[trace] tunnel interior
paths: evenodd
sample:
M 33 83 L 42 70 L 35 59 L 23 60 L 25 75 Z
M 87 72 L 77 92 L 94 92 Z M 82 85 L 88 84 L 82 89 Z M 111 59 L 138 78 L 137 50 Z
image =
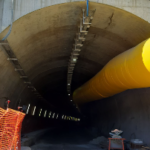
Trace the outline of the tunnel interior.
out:
M 0 105 L 3 109 L 7 99 L 11 99 L 10 108 L 17 109 L 18 105 L 23 105 L 27 106 L 28 112 L 23 122 L 22 131 L 23 135 L 27 133 L 46 128 L 56 128 L 48 133 L 53 137 L 46 135 L 46 140 L 58 143 L 67 140 L 72 144 L 72 141 L 77 144 L 86 142 L 100 136 L 109 137 L 109 132 L 114 129 L 124 130 L 122 135 L 128 142 L 132 139 L 139 139 L 143 140 L 145 144 L 150 145 L 149 137 L 150 113 L 150 104 L 149 97 L 150 88 L 130 89 L 110 97 L 95 101 L 86 103 L 82 105 L 77 105 L 73 99 L 72 95 L 73 91 L 88 81 L 100 71 L 111 59 L 120 54 L 137 45 L 150 37 L 150 24 L 142 19 L 128 12 L 112 6 L 90 2 L 89 7 L 90 10 L 96 10 L 92 22 L 85 40 L 73 73 L 71 88 L 71 96 L 67 92 L 67 78 L 68 64 L 74 43 L 74 39 L 76 35 L 82 14 L 82 9 L 86 9 L 86 2 L 69 2 L 63 4 L 55 5 L 43 8 L 30 13 L 14 21 L 11 33 L 7 39 L 10 47 L 32 84 L 44 99 L 38 98 L 19 75 L 10 61 L 8 61 L 8 57 L 3 48 L 9 49 L 9 47 L 1 45 L 0 50 L 0 94 L 1 96 Z M 6 35 L 9 29 L 9 27 L 0 33 L 0 40 Z M 72 140 L 69 141 L 71 136 Z

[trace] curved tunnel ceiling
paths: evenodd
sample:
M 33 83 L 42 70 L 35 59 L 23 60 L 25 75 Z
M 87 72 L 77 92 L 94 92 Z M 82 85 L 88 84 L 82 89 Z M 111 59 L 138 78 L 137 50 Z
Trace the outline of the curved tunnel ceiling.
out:
M 67 71 L 68 63 L 74 41 L 74 38 L 77 31 L 77 26 L 82 13 L 81 9 L 86 7 L 85 3 L 75 2 L 62 4 L 48 7 L 35 11 L 24 16 L 14 22 L 11 34 L 7 39 L 10 45 L 17 57 L 22 67 L 30 79 L 41 94 L 54 105 L 65 106 L 67 107 L 68 101 L 66 88 L 67 78 Z M 110 59 L 136 45 L 146 39 L 150 36 L 150 25 L 149 23 L 134 15 L 120 9 L 107 5 L 90 2 L 90 9 L 96 10 L 92 24 L 81 52 L 76 66 L 74 71 L 73 78 L 72 91 L 83 84 L 97 73 Z M 8 29 L 7 29 L 0 34 L 0 40 L 7 33 Z M 3 64 L 4 59 L 0 59 L 0 63 Z

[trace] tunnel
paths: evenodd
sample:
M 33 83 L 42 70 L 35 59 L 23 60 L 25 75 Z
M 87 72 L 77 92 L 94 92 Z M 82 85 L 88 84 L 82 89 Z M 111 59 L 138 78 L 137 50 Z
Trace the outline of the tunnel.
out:
M 33 147 L 33 149 L 39 148 L 44 149 L 79 149 L 97 149 L 94 147 L 90 147 L 87 143 L 95 138 L 103 136 L 108 140 L 110 130 L 118 129 L 123 131 L 122 137 L 129 141 L 133 139 L 141 139 L 146 146 L 150 146 L 149 134 L 150 130 L 150 85 L 129 88 L 105 97 L 95 99 L 89 95 L 85 98 L 84 103 L 80 103 L 83 98 L 76 100 L 73 93 L 92 79 L 97 73 L 101 72 L 106 65 L 113 59 L 137 46 L 144 41 L 148 40 L 150 36 L 150 26 L 149 22 L 135 14 L 117 7 L 111 5 L 111 0 L 106 4 L 100 2 L 90 1 L 88 6 L 86 1 L 68 1 L 64 3 L 59 2 L 51 6 L 48 0 L 45 6 L 25 14 L 13 21 L 11 33 L 5 40 L 2 40 L 9 31 L 11 26 L 7 26 L 0 34 L 0 107 L 6 109 L 6 102 L 9 98 L 10 102 L 9 107 L 15 110 L 20 106 L 24 106 L 26 115 L 22 124 L 22 138 L 41 131 L 47 131 L 37 143 L 32 141 L 29 146 Z M 79 43 L 80 47 L 79 55 L 75 57 L 75 62 L 72 67 L 70 58 L 74 59 L 72 54 L 76 46 L 76 38 L 81 32 L 81 26 L 82 20 L 86 15 L 88 7 L 90 19 L 88 26 L 85 27 L 86 33 L 83 40 Z M 30 3 L 24 0 L 17 0 L 14 2 L 15 16 L 19 13 L 26 10 Z M 135 77 L 138 76 L 141 81 L 146 79 L 139 67 L 139 63 L 135 63 L 133 67 L 136 71 Z M 61 147 L 65 143 L 73 144 L 73 147 Z M 74 68 L 70 73 L 69 68 Z M 36 134 L 31 135 L 36 139 Z M 52 144 L 48 147 L 46 147 L 47 144 Z M 133 58 L 131 62 L 136 62 Z M 22 11 L 20 5 L 23 5 Z M 70 79 L 68 75 L 72 74 Z M 86 93 L 90 94 L 90 91 Z

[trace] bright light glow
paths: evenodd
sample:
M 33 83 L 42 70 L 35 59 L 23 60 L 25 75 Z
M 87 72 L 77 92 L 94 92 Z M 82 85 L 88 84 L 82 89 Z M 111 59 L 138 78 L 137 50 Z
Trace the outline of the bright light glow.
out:
M 70 94 L 67 95 L 70 96 Z
M 75 58 L 73 58 L 73 60 L 75 63 L 77 59 Z
M 67 84 L 70 85 L 70 83 Z
M 72 101 L 71 99 L 70 101 Z
M 35 115 L 36 106 L 35 105 L 33 111 L 32 115 Z
M 49 119 L 51 116 L 52 112 L 50 110 L 49 115 Z
M 64 115 L 62 115 L 62 120 L 64 117 Z
M 78 120 L 79 121 L 80 121 L 79 117 Z
M 59 114 L 57 114 L 56 119 L 58 119 Z
M 27 115 L 29 113 L 30 105 L 29 103 L 26 113 Z
M 66 121 L 66 116 L 64 118 Z
M 42 110 L 41 108 L 40 111 L 39 116 L 41 116 Z
M 55 113 L 54 112 L 52 118 L 54 118 L 55 117 Z
M 44 117 L 46 117 L 47 111 L 48 110 L 45 110 Z

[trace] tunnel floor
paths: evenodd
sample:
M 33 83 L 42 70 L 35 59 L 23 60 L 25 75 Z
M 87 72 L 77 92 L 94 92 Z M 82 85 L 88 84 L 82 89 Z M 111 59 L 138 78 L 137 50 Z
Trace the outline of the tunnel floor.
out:
M 53 130 L 48 132 L 37 141 L 31 148 L 33 150 L 68 150 L 100 150 L 100 148 L 98 146 L 89 144 L 89 142 L 94 138 L 86 132 L 85 129 L 76 127 L 68 127 L 64 128 L 64 127 L 62 128 L 56 128 Z

